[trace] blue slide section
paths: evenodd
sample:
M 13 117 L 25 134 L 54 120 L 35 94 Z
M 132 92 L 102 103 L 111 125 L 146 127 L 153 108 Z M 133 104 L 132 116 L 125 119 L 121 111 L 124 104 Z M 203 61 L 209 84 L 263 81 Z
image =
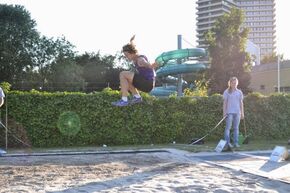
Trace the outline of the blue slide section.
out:
M 205 50 L 201 48 L 192 48 L 190 49 L 182 49 L 165 52 L 158 56 L 155 61 L 160 68 L 156 72 L 157 76 L 161 81 L 163 85 L 162 87 L 155 87 L 150 93 L 151 95 L 158 96 L 168 96 L 173 93 L 177 92 L 177 80 L 178 80 L 175 76 L 181 74 L 198 72 L 205 69 L 206 65 L 202 63 L 198 63 L 197 60 L 201 57 L 205 56 L 206 54 Z M 187 84 L 184 80 L 181 84 L 185 85 Z M 192 63 L 188 63 L 189 60 Z M 196 61 L 193 64 L 192 61 Z

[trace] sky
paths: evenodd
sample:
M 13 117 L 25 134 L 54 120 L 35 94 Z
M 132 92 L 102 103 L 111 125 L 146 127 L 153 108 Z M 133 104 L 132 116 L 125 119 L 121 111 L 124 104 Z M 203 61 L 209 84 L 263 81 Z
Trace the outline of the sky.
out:
M 0 3 L 23 5 L 31 14 L 31 16 L 37 23 L 36 29 L 43 35 L 50 38 L 55 38 L 63 36 L 76 47 L 76 51 L 80 54 L 87 52 L 99 52 L 103 55 L 109 54 L 114 55 L 118 52 L 120 52 L 123 45 L 129 43 L 130 38 L 136 34 L 135 42 L 139 53 L 144 54 L 152 61 L 163 52 L 177 49 L 177 36 L 182 34 L 182 48 L 189 48 L 196 47 L 196 0 L 0 0 Z M 287 25 L 287 18 L 290 18 L 290 1 L 286 0 L 276 0 L 276 45 L 278 54 L 283 54 L 285 59 L 290 59 L 290 41 L 288 40 L 290 35 L 290 29 Z

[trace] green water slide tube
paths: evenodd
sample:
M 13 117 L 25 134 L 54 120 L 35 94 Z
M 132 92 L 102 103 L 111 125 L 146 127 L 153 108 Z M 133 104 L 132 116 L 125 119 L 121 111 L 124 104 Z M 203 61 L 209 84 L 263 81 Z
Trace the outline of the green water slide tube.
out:
M 205 49 L 201 48 L 188 48 L 186 49 L 182 49 L 174 50 L 166 52 L 164 52 L 155 59 L 155 62 L 157 62 L 159 66 L 160 67 L 164 66 L 168 61 L 173 60 L 184 59 L 193 57 L 197 58 L 201 57 L 206 56 L 206 52 Z
M 185 64 L 177 64 L 167 65 L 157 70 L 156 73 L 157 77 L 165 77 L 169 75 L 174 75 L 183 74 L 187 73 L 198 72 L 205 69 L 206 67 L 204 64 L 200 63 L 189 64 L 183 63 Z
M 161 78 L 161 82 L 163 83 L 172 84 L 177 84 L 178 80 L 178 77 L 173 76 L 169 75 L 170 76 L 162 77 L 158 77 Z M 182 85 L 187 85 L 187 82 L 184 80 L 182 80 Z
M 186 64 L 177 64 L 167 65 L 161 68 L 156 71 L 157 77 L 162 78 L 163 82 L 170 82 L 174 84 L 177 84 L 177 78 L 169 78 L 172 80 L 168 80 L 168 77 L 172 75 L 184 74 L 187 73 L 198 72 L 206 68 L 207 67 L 203 64 L 202 63 L 188 64 L 184 63 Z M 168 96 L 174 93 L 177 93 L 177 86 L 170 85 L 170 86 L 155 87 L 150 93 L 152 95 L 162 97 Z M 183 85 L 186 84 L 186 81 L 182 80 Z
M 167 97 L 172 94 L 177 93 L 177 86 L 170 85 L 170 86 L 155 87 L 150 93 L 151 95 L 161 97 Z
M 197 60 L 201 57 L 202 57 L 206 56 L 206 52 L 205 49 L 199 48 L 192 48 L 188 49 L 181 49 L 164 52 L 155 59 L 155 62 L 158 64 L 159 68 L 156 72 L 157 77 L 162 78 L 162 80 L 164 80 L 168 79 L 168 76 L 183 74 L 187 73 L 198 72 L 202 70 L 206 69 L 206 65 L 202 63 L 198 63 L 197 61 L 194 63 L 188 63 L 185 61 L 190 60 Z M 156 87 L 152 90 L 150 94 L 152 95 L 159 96 L 168 96 L 173 93 L 176 93 L 177 89 L 177 87 L 173 85 L 172 86 L 168 86 Z

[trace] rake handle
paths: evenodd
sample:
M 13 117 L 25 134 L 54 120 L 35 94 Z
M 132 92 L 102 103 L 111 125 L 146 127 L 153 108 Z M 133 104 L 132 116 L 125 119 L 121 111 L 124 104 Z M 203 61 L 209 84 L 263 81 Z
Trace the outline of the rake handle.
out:
M 245 117 L 243 120 L 244 134 L 246 137 L 247 135 L 246 126 L 245 121 Z

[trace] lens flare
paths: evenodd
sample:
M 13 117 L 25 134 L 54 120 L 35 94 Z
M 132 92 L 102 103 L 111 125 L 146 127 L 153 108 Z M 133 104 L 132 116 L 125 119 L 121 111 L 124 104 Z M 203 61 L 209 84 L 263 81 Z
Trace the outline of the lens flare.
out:
M 60 131 L 63 135 L 69 136 L 73 136 L 77 134 L 80 130 L 81 126 L 80 118 L 79 117 L 75 112 L 67 111 L 68 112 L 63 112 L 60 116 L 57 123 L 57 126 Z

